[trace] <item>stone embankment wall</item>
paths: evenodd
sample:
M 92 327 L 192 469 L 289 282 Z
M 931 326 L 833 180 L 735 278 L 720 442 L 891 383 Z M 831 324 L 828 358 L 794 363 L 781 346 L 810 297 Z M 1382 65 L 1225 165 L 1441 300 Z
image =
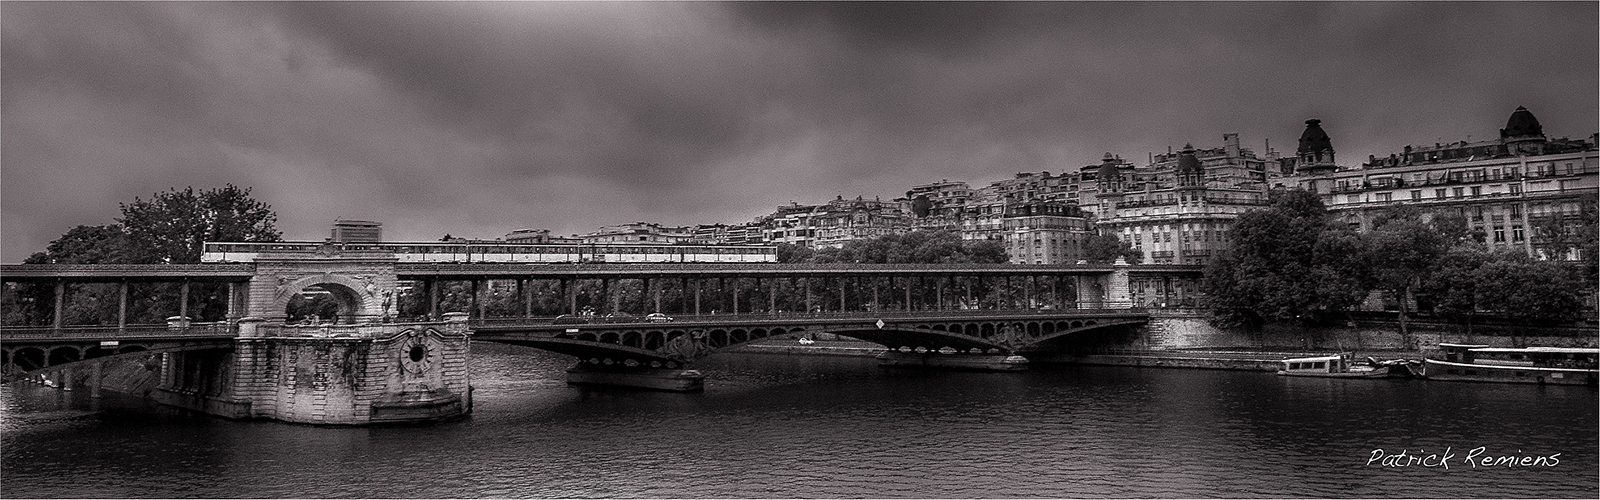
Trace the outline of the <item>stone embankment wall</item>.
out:
M 1354 322 L 1342 327 L 1315 327 L 1296 325 L 1268 325 L 1258 332 L 1235 329 L 1223 329 L 1210 325 L 1202 311 L 1153 311 L 1150 323 L 1135 334 L 1095 347 L 1153 350 L 1212 349 L 1300 350 L 1321 352 L 1344 351 L 1435 351 L 1439 343 L 1481 344 L 1497 347 L 1550 346 L 1559 347 L 1600 347 L 1600 336 L 1592 329 L 1580 327 L 1530 329 L 1525 331 L 1504 326 L 1478 326 L 1469 331 L 1462 325 L 1422 322 L 1409 323 L 1409 335 L 1402 336 L 1397 323 L 1372 321 Z

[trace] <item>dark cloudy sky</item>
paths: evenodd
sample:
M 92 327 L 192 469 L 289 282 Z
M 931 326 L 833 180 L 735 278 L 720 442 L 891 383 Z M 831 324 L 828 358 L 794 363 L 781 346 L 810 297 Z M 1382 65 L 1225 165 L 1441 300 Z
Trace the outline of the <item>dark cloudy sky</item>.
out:
M 1140 161 L 1171 146 L 1217 147 L 1223 133 L 1238 132 L 1247 147 L 1291 150 L 1307 118 L 1321 118 L 1344 164 L 1416 144 L 1493 137 L 1516 106 L 1528 106 L 1553 136 L 1587 137 L 1597 129 L 1597 4 L 1593 2 L 1107 3 L 353 3 L 5 3 L 0 4 L 0 197 L 3 262 L 18 262 L 75 225 L 112 223 L 121 203 L 174 187 L 246 186 L 277 211 L 286 239 L 321 240 L 335 217 L 378 220 L 390 240 L 434 240 L 445 234 L 493 239 L 518 228 L 549 228 L 562 235 L 638 220 L 677 224 L 747 221 L 787 202 L 816 203 L 838 195 L 894 198 L 912 186 L 947 178 L 979 185 L 1020 171 L 1073 171 L 1111 152 Z

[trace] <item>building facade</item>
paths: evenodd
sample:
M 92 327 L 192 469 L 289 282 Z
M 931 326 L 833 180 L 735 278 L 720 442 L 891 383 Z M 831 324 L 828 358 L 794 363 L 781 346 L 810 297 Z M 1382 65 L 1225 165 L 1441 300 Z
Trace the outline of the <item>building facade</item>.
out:
M 1540 259 L 1573 260 L 1582 259 L 1576 233 L 1593 222 L 1600 191 L 1595 135 L 1588 140 L 1548 139 L 1532 112 L 1520 106 L 1512 114 L 1497 140 L 1469 142 L 1463 141 L 1419 147 L 1408 145 L 1399 153 L 1382 158 L 1371 155 L 1361 167 L 1311 171 L 1295 176 L 1295 184 L 1320 195 L 1324 203 L 1340 220 L 1361 231 L 1371 230 L 1374 218 L 1391 207 L 1403 204 L 1420 208 L 1426 213 L 1453 213 L 1465 217 L 1474 237 L 1491 248 L 1518 250 Z

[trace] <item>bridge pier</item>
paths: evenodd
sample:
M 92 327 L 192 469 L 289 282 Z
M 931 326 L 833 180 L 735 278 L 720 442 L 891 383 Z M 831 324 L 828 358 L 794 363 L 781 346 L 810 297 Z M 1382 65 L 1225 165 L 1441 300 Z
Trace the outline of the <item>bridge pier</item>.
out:
M 704 388 L 704 375 L 696 370 L 677 368 L 663 368 L 643 366 L 629 366 L 619 363 L 614 364 L 594 363 L 584 360 L 580 360 L 567 369 L 568 383 L 578 385 L 595 385 L 627 387 L 677 392 L 701 392 Z
M 1022 356 L 1002 354 L 943 353 L 931 351 L 921 353 L 890 350 L 877 355 L 881 367 L 892 367 L 944 368 L 989 371 L 1025 371 L 1028 367 L 1029 361 Z
M 309 424 L 342 425 L 431 422 L 469 414 L 472 402 L 467 366 L 470 344 L 466 313 L 446 313 L 444 323 L 373 323 L 353 325 L 267 325 L 258 318 L 243 318 L 231 349 L 172 352 L 163 356 L 161 385 L 151 395 L 157 402 L 228 418 L 262 418 Z

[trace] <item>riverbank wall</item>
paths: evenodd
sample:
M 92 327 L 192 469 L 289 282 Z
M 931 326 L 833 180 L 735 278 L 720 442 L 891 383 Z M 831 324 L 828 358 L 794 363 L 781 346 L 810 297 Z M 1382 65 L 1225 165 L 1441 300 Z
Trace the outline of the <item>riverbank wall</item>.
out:
M 1271 324 L 1258 331 L 1219 328 L 1210 324 L 1205 313 L 1197 310 L 1177 311 L 1152 310 L 1150 323 L 1140 328 L 1119 332 L 1092 333 L 1068 342 L 1066 347 L 1096 349 L 1179 350 L 1232 349 L 1270 351 L 1343 352 L 1412 352 L 1424 354 L 1436 351 L 1439 343 L 1480 344 L 1495 347 L 1549 346 L 1554 347 L 1600 347 L 1600 336 L 1593 327 L 1556 327 L 1528 328 L 1511 325 L 1480 325 L 1469 329 L 1459 324 L 1422 321 L 1413 321 L 1408 324 L 1409 335 L 1401 335 L 1397 321 L 1386 319 L 1358 319 L 1336 326 L 1318 326 Z

